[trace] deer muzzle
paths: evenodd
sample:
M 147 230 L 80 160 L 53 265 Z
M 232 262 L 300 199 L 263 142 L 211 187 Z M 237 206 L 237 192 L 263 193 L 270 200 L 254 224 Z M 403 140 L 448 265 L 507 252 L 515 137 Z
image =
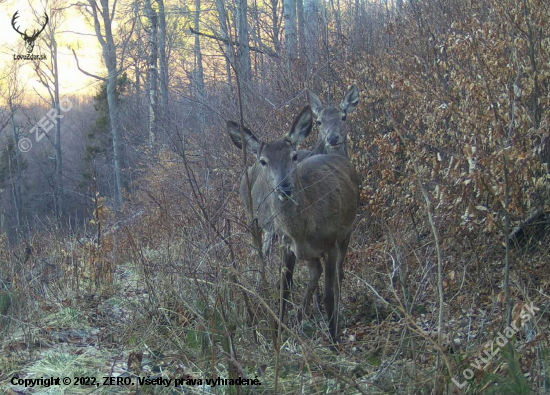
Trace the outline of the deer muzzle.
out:
M 292 189 L 293 191 L 292 185 L 288 182 L 286 182 L 277 187 L 276 192 L 279 200 L 281 201 L 285 201 L 291 197 L 292 195 Z

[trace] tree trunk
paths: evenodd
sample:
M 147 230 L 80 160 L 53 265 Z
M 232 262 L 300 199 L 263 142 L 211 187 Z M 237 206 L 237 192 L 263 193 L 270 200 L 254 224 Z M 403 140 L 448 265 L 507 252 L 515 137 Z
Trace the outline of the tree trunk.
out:
M 318 4 L 317 0 L 306 0 L 304 4 L 305 33 L 305 46 L 307 58 L 309 62 L 309 71 L 311 71 L 312 67 L 317 61 L 318 49 Z
M 300 54 L 303 56 L 305 53 L 306 44 L 305 43 L 305 32 L 304 9 L 304 5 L 303 0 L 296 0 L 297 14 L 298 25 L 299 49 Z
M 15 177 L 13 177 L 13 172 L 11 169 L 11 154 L 8 149 L 8 156 L 9 174 L 11 174 L 12 184 L 12 192 L 16 215 L 16 229 L 18 234 L 21 226 L 22 216 L 22 206 L 21 183 L 21 160 L 19 150 L 19 137 L 14 118 L 14 107 L 10 97 L 9 104 L 11 115 L 11 119 L 13 138 L 14 143 L 13 148 L 13 155 L 15 162 Z
M 356 38 L 358 36 L 361 29 L 360 24 L 360 0 L 355 0 L 354 9 L 354 28 Z M 387 2 L 386 0 L 386 4 L 387 6 Z
M 202 110 L 202 105 L 204 102 L 205 89 L 204 78 L 201 49 L 199 35 L 195 33 L 195 43 L 194 47 L 195 57 L 195 71 L 194 69 L 197 98 L 200 103 L 198 107 L 198 116 L 201 132 L 203 129 L 205 120 L 204 117 L 204 113 Z M 196 31 L 200 31 L 200 14 L 201 4 L 200 0 L 195 0 L 195 16 L 194 23 Z
M 134 65 L 135 79 L 136 98 L 138 109 L 141 105 L 141 73 L 138 62 L 138 60 L 136 57 Z
M 254 28 L 256 32 L 255 35 L 255 44 L 257 48 L 263 48 L 262 36 L 261 32 L 260 23 L 260 17 L 258 8 L 258 4 L 257 0 L 254 0 L 254 21 L 255 23 Z M 264 65 L 264 55 L 261 53 L 255 52 L 256 58 L 256 65 L 255 63 L 256 71 L 256 77 L 258 74 L 258 69 L 260 76 L 260 83 L 264 88 L 266 79 L 266 71 Z M 258 63 L 258 58 L 259 60 L 259 66 Z
M 273 43 L 275 50 L 276 53 L 278 53 L 280 49 L 279 31 L 278 8 L 278 0 L 271 0 L 272 21 L 272 25 Z
M 164 115 L 168 104 L 168 62 L 166 52 L 166 20 L 165 15 L 164 0 L 157 0 L 159 9 L 159 35 L 158 40 L 160 63 L 160 88 L 161 98 L 160 102 L 161 106 L 161 114 Z
M 134 11 L 134 17 L 137 22 L 137 31 L 136 31 L 138 46 L 135 54 L 132 54 L 133 66 L 135 77 L 136 111 L 137 124 L 141 126 L 141 115 L 142 93 L 142 78 L 140 66 L 140 60 L 143 58 L 142 55 L 141 45 L 142 41 L 142 29 L 143 29 L 140 17 L 141 11 L 140 5 L 138 1 L 139 0 L 135 0 L 133 9 Z
M 59 83 L 60 79 L 58 65 L 58 58 L 57 43 L 55 37 L 56 30 L 59 24 L 61 10 L 52 10 L 51 19 L 48 25 L 48 35 L 44 37 L 44 41 L 49 50 L 52 62 L 46 64 L 42 67 L 35 66 L 35 70 L 38 78 L 41 83 L 47 90 L 50 96 L 49 104 L 55 112 L 52 117 L 52 121 L 55 127 L 55 136 L 52 144 L 55 152 L 55 173 L 53 187 L 54 208 L 56 217 L 59 219 L 64 216 L 65 206 L 63 179 L 63 167 L 61 137 L 61 124 L 62 118 L 60 106 L 60 90 Z
M 331 0 L 330 2 L 335 21 L 337 34 L 337 39 L 338 41 L 342 40 L 343 36 L 342 35 L 341 23 L 340 10 L 340 0 L 337 0 L 336 6 L 335 8 L 334 1 L 335 0 Z
M 237 33 L 238 37 L 237 64 L 240 75 L 240 79 L 241 83 L 245 83 L 251 80 L 252 75 L 250 58 L 249 35 L 247 17 L 247 0 L 237 0 Z
M 56 123 L 55 144 L 56 176 L 56 186 L 55 191 L 57 207 L 57 214 L 58 218 L 62 218 L 65 210 L 64 199 L 63 176 L 63 167 L 61 143 L 61 119 L 59 116 Z M 57 45 L 54 35 L 54 30 L 50 28 L 51 50 L 51 54 L 53 62 L 54 94 L 54 107 L 58 116 L 61 114 L 60 109 L 59 81 Z
M 113 162 L 115 186 L 115 202 L 117 207 L 120 207 L 122 200 L 122 183 L 120 163 L 121 163 L 120 138 L 118 120 L 118 103 L 116 91 L 118 77 L 116 51 L 111 27 L 112 21 L 112 16 L 110 12 L 108 0 L 100 0 L 101 4 L 101 15 L 103 20 L 104 34 L 102 34 L 98 13 L 98 8 L 96 0 L 87 0 L 91 6 L 94 18 L 94 25 L 96 36 L 102 47 L 102 52 L 108 73 L 107 82 L 107 98 L 109 113 L 110 125 L 113 149 Z
M 285 41 L 287 54 L 293 59 L 296 55 L 297 40 L 296 11 L 296 0 L 283 0 L 283 12 L 285 24 L 284 28 L 285 36 Z
M 149 106 L 149 145 L 152 149 L 154 145 L 156 133 L 156 125 L 157 121 L 156 116 L 157 88 L 157 54 L 158 50 L 157 45 L 158 41 L 157 32 L 158 27 L 157 14 L 152 8 L 150 0 L 145 0 L 145 11 L 150 22 L 151 26 L 151 31 L 149 41 L 150 49 L 148 79 L 148 86 L 149 92 L 148 96 Z
M 231 89 L 232 84 L 231 69 L 230 63 L 232 60 L 232 55 L 231 49 L 229 43 L 229 37 L 227 25 L 227 16 L 224 3 L 224 0 L 216 0 L 216 4 L 218 12 L 218 17 L 220 25 L 222 38 L 226 40 L 225 49 L 226 57 L 225 62 L 226 66 L 227 80 L 228 85 Z

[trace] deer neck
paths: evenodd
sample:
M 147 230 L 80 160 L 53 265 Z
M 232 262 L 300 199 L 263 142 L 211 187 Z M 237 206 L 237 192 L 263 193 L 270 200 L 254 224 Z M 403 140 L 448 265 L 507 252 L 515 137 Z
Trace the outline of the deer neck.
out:
M 339 146 L 335 147 L 328 147 L 324 144 L 324 154 L 337 155 L 343 156 L 347 158 L 349 158 L 347 146 L 347 138 L 342 145 L 341 143 Z
M 324 139 L 320 138 L 317 142 L 313 150 L 313 154 L 323 154 L 338 155 L 343 156 L 349 158 L 347 144 L 347 137 L 343 144 L 336 147 L 327 146 Z
M 304 215 L 304 208 L 308 205 L 304 202 L 305 194 L 299 177 L 297 177 L 295 181 L 295 188 L 291 198 L 284 201 L 280 201 L 276 193 L 271 193 L 271 203 L 275 226 L 281 232 L 293 239 L 298 238 L 303 234 L 305 229 L 303 217 Z
M 313 154 L 325 154 L 326 152 L 325 144 L 324 140 L 320 138 L 315 145 L 314 149 L 312 150 L 313 152 Z

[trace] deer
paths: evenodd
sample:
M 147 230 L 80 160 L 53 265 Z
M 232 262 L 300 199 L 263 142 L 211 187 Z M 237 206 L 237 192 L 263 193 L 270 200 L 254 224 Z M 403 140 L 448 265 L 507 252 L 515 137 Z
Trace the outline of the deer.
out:
M 298 161 L 298 147 L 312 131 L 312 110 L 307 105 L 296 118 L 289 132 L 281 139 L 266 143 L 259 140 L 248 128 L 242 127 L 243 142 L 241 135 L 241 128 L 236 122 L 228 121 L 227 127 L 231 140 L 240 149 L 245 145 L 248 152 L 255 155 L 256 176 L 252 199 L 257 201 L 259 197 L 266 197 L 265 213 L 273 218 L 274 231 L 281 236 L 284 244 L 284 257 L 285 273 L 283 283 L 283 304 L 282 309 L 284 317 L 296 259 L 307 260 L 309 277 L 307 289 L 297 316 L 299 323 L 307 310 L 323 270 L 320 259 L 323 259 L 325 276 L 324 303 L 330 335 L 335 342 L 338 338 L 339 305 L 344 261 L 356 216 L 359 198 L 359 178 L 354 168 L 346 157 L 339 155 L 313 155 Z
M 318 140 L 313 150 L 298 150 L 298 158 L 300 162 L 306 158 L 316 154 L 330 154 L 348 157 L 346 119 L 349 114 L 354 111 L 359 101 L 359 91 L 357 85 L 352 84 L 338 106 L 323 106 L 318 96 L 311 91 L 307 90 L 308 101 L 319 129 Z M 261 171 L 255 164 L 248 169 L 248 176 L 253 197 L 254 216 L 258 221 L 258 225 L 262 231 L 263 238 L 262 252 L 266 256 L 272 243 L 274 233 L 271 214 L 269 214 L 268 195 L 271 191 L 256 185 L 256 181 Z M 248 200 L 246 179 L 245 175 L 241 178 L 240 193 L 241 201 L 248 211 Z
M 44 12 L 45 20 L 40 30 L 35 29 L 33 34 L 30 36 L 27 35 L 27 30 L 23 31 L 24 32 L 19 31 L 16 25 L 16 19 L 19 18 L 18 11 L 16 11 L 12 18 L 11 24 L 14 30 L 21 35 L 25 43 L 27 52 L 29 54 L 31 54 L 34 48 L 35 41 L 45 28 L 49 20 L 48 15 Z
M 308 98 L 308 102 L 316 119 L 316 123 L 319 129 L 318 140 L 315 147 L 311 152 L 304 150 L 300 151 L 299 156 L 299 161 L 301 156 L 308 156 L 314 154 L 329 154 L 342 155 L 348 157 L 346 120 L 348 115 L 354 111 L 359 101 L 359 91 L 357 85 L 353 84 L 348 91 L 338 106 L 324 106 L 316 94 L 308 90 L 307 94 Z

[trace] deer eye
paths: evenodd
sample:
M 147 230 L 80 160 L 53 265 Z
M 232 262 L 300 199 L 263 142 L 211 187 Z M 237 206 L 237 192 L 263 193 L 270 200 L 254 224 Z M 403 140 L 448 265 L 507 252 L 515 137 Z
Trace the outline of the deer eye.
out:
M 317 125 L 321 125 L 323 123 L 319 120 L 316 121 Z
M 343 115 L 341 119 L 343 120 L 341 121 L 345 121 L 346 119 L 346 115 Z
M 292 158 L 293 161 L 297 161 L 298 159 L 298 157 L 297 153 L 294 153 L 293 157 Z
M 262 166 L 266 166 L 267 164 L 267 162 L 265 160 L 261 159 L 259 161 Z

